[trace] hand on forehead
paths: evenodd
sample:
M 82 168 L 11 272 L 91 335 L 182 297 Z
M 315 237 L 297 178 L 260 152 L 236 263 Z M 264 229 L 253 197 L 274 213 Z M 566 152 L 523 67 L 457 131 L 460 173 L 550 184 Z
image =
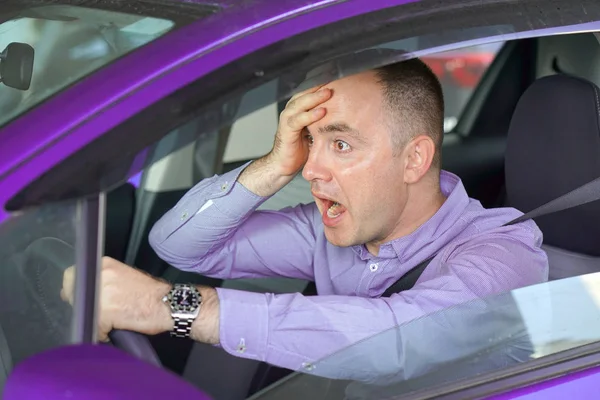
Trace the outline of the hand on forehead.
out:
M 357 124 L 360 125 L 360 121 L 366 119 L 378 118 L 381 108 L 381 89 L 376 80 L 375 73 L 371 71 L 354 75 L 330 82 L 319 87 L 327 88 L 333 92 L 331 98 L 319 105 L 326 108 L 327 112 L 324 118 L 315 124 L 328 124 L 334 122 L 343 122 L 349 125 Z M 358 125 L 353 128 L 359 129 Z

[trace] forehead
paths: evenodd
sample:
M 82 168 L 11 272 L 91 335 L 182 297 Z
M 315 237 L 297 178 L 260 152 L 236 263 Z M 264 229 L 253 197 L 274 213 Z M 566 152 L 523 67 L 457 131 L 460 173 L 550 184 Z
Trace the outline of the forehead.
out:
M 332 97 L 322 105 L 327 109 L 327 115 L 317 124 L 327 124 L 335 122 L 344 122 L 354 128 L 359 130 L 370 121 L 377 120 L 382 112 L 382 89 L 375 72 L 370 71 L 363 73 L 347 77 L 331 82 L 325 86 L 333 91 Z

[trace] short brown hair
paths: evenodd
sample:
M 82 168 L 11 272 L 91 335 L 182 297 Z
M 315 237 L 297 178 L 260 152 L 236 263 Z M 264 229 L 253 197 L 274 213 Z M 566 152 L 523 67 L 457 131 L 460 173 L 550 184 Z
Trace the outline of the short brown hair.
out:
M 437 77 L 427 65 L 421 59 L 415 58 L 374 69 L 380 82 L 383 86 L 384 104 L 389 110 L 391 117 L 389 121 L 393 136 L 393 143 L 399 152 L 412 139 L 420 134 L 427 134 L 432 138 L 435 144 L 435 153 L 432 165 L 437 168 L 441 168 L 441 150 L 444 131 L 444 103 L 442 87 Z

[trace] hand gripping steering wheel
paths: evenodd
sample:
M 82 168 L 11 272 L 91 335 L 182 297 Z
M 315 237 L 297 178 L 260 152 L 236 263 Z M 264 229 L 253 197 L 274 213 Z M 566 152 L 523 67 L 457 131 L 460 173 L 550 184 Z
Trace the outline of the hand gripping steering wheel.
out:
M 23 269 L 26 279 L 30 280 L 34 293 L 44 312 L 52 329 L 62 331 L 63 337 L 67 337 L 72 314 L 71 307 L 60 298 L 64 271 L 69 267 L 75 264 L 75 251 L 73 247 L 61 240 L 54 238 L 46 237 L 35 241 L 26 249 Z M 109 335 L 110 342 L 115 346 L 136 357 L 157 366 L 162 366 L 159 358 L 146 336 L 136 332 L 121 330 L 113 330 Z

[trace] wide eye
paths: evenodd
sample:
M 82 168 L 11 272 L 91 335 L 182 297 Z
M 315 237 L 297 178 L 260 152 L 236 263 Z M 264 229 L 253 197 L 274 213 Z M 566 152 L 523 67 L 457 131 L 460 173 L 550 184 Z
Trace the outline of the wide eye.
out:
M 340 151 L 345 151 L 343 152 L 350 150 L 350 145 L 345 142 L 340 140 L 336 140 L 335 145 L 337 150 Z

